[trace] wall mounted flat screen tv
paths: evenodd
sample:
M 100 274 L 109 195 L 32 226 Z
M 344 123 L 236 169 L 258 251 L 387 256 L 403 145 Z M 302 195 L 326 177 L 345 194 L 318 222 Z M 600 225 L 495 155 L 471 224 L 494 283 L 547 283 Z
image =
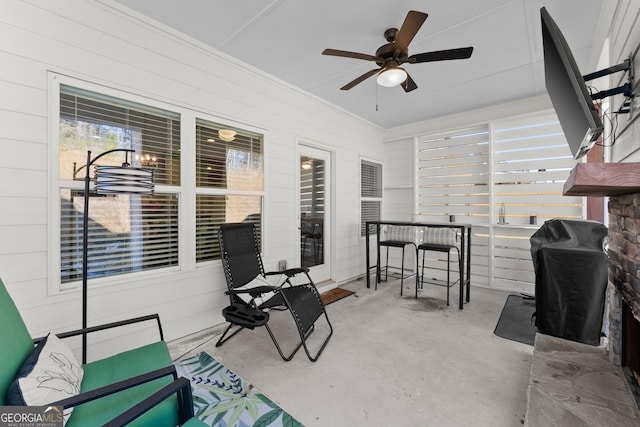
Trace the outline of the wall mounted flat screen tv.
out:
M 546 88 L 574 158 L 577 159 L 585 155 L 593 146 L 602 133 L 603 129 L 603 124 L 599 114 L 594 105 L 583 78 L 578 68 L 574 57 L 562 33 L 544 6 L 540 11 L 541 15 L 544 57 L 545 80 Z

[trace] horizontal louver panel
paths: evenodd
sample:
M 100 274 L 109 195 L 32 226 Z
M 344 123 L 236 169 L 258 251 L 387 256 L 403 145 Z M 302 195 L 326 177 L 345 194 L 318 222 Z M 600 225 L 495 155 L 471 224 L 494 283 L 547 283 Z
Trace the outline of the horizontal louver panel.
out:
M 529 238 L 536 228 L 528 223 L 535 221 L 540 224 L 550 218 L 582 218 L 582 198 L 562 196 L 562 187 L 575 164 L 555 114 L 543 113 L 501 120 L 485 126 L 420 137 L 417 150 L 418 162 L 416 199 L 419 221 L 449 221 L 449 215 L 455 215 L 456 222 L 468 222 L 473 224 L 471 267 L 471 282 L 499 288 L 533 293 L 535 276 L 531 259 Z M 501 211 L 506 225 L 498 225 Z
M 418 144 L 418 190 L 416 199 L 418 214 L 422 221 L 448 221 L 450 215 L 455 215 L 458 221 L 474 223 L 482 222 L 482 218 L 488 216 L 489 208 L 489 187 L 490 175 L 488 166 L 489 158 L 488 129 L 485 125 L 474 128 L 420 137 Z
M 505 213 L 505 221 L 511 224 L 528 224 L 531 216 L 536 216 L 538 222 L 553 218 L 580 218 L 582 214 L 582 199 L 578 197 L 562 197 L 562 187 L 575 163 L 572 157 L 559 123 L 553 114 L 538 115 L 500 121 L 494 124 L 494 155 L 493 160 L 495 191 L 495 211 L 497 216 L 501 207 Z

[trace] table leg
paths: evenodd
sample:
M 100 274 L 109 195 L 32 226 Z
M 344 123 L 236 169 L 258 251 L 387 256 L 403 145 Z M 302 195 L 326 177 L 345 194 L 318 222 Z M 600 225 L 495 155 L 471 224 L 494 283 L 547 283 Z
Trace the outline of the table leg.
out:
M 370 289 L 370 258 L 369 253 L 370 255 L 369 227 L 369 223 L 365 223 L 365 240 L 366 262 L 366 287 Z
M 467 242 L 468 240 L 467 247 L 467 260 L 466 281 L 467 287 L 466 298 L 466 302 L 470 302 L 470 277 L 471 269 L 470 265 L 471 265 L 470 261 L 471 255 L 471 227 L 469 227 L 467 235 Z
M 381 272 L 380 269 L 380 224 L 376 222 L 376 285 L 375 289 L 377 290 L 377 286 L 380 281 Z
M 459 309 L 463 309 L 464 299 L 464 293 L 466 277 L 465 272 L 465 255 L 466 253 L 464 228 L 461 237 L 461 255 L 459 258 L 459 270 L 461 275 L 461 279 L 459 285 Z

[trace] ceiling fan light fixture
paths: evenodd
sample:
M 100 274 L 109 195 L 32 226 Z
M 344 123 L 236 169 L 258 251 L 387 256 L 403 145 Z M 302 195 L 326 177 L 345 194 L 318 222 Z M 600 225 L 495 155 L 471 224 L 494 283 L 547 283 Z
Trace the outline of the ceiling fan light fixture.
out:
M 399 67 L 388 67 L 378 74 L 377 82 L 380 86 L 389 87 L 393 87 L 397 86 L 401 84 L 406 80 L 408 75 L 405 70 Z

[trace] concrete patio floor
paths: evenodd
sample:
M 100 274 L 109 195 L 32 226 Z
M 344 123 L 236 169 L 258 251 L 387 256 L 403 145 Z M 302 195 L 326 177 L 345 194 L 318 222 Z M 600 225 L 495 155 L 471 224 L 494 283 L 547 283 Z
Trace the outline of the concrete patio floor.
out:
M 301 349 L 291 362 L 283 362 L 264 328 L 243 331 L 220 348 L 214 346 L 225 325 L 220 325 L 170 343 L 173 359 L 182 359 L 205 351 L 259 389 L 306 426 L 486 426 L 523 426 L 527 404 L 527 391 L 532 363 L 533 347 L 496 336 L 493 332 L 508 294 L 504 292 L 481 288 L 471 288 L 471 301 L 461 311 L 457 307 L 457 286 L 452 288 L 451 305 L 446 307 L 446 287 L 426 285 L 416 300 L 413 280 L 405 281 L 404 296 L 400 297 L 400 281 L 380 284 L 377 291 L 366 288 L 364 279 L 342 286 L 357 293 L 327 306 L 327 311 L 334 328 L 333 337 L 319 360 L 312 364 Z M 285 337 L 296 337 L 289 313 L 272 313 L 271 325 L 286 350 L 292 347 Z M 321 322 L 311 338 L 320 338 L 326 331 Z

